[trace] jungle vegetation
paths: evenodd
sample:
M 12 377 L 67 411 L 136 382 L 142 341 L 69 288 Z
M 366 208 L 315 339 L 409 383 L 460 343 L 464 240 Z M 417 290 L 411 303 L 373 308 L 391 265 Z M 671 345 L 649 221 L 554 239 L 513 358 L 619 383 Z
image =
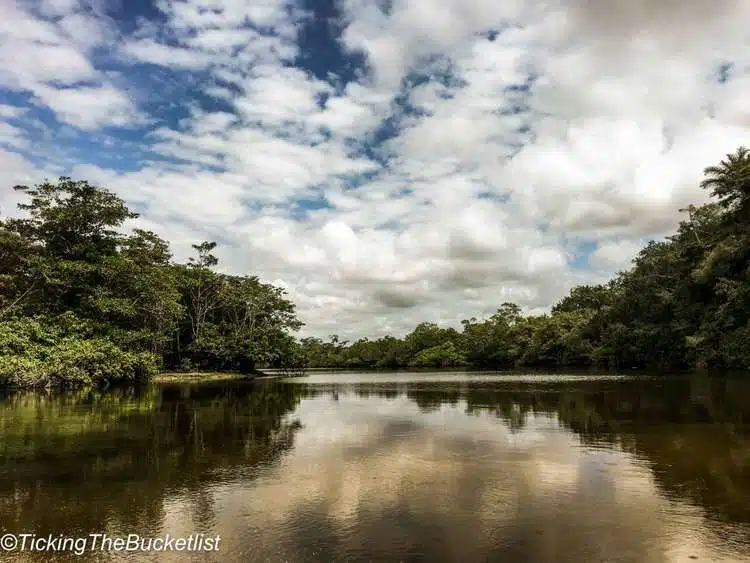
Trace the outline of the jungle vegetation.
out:
M 18 185 L 14 189 L 27 197 L 19 206 L 24 216 L 0 220 L 0 386 L 37 386 L 61 384 L 108 384 L 144 380 L 160 369 L 254 372 L 257 365 L 283 366 L 297 344 L 290 334 L 301 326 L 292 304 L 280 288 L 261 282 L 257 277 L 222 274 L 216 271 L 215 241 L 192 245 L 196 254 L 184 264 L 172 262 L 168 243 L 152 232 L 138 229 L 123 234 L 123 224 L 137 217 L 116 194 L 85 182 L 63 177 L 55 184 L 47 182 L 31 187 Z
M 750 368 L 750 151 L 742 147 L 715 166 L 706 168 L 702 187 L 712 195 L 708 204 L 689 207 L 675 234 L 662 241 L 652 241 L 634 259 L 633 266 L 605 284 L 576 286 L 545 315 L 528 316 L 514 303 L 503 303 L 490 318 L 464 320 L 460 330 L 422 322 L 407 336 L 343 342 L 337 337 L 295 339 L 293 333 L 302 326 L 283 290 L 249 275 L 231 275 L 217 272 L 216 243 L 207 241 L 193 245 L 195 255 L 185 263 L 173 262 L 168 243 L 152 232 L 138 229 L 123 233 L 125 224 L 138 216 L 112 191 L 66 177 L 34 186 L 14 186 L 27 199 L 19 205 L 22 217 L 0 218 L 0 386 L 35 386 L 61 384 L 107 384 L 142 380 L 159 370 L 254 372 L 258 366 L 371 368 L 440 367 L 506 368 L 519 366 L 739 370 Z
M 710 192 L 710 203 L 685 209 L 687 219 L 680 223 L 676 233 L 662 241 L 652 241 L 634 258 L 632 267 L 605 284 L 578 286 L 552 307 L 550 314 L 524 317 L 519 306 L 504 302 L 490 318 L 462 320 L 462 329 L 443 328 L 433 323 L 421 323 L 403 338 L 360 339 L 355 342 L 343 342 L 335 335 L 327 341 L 310 337 L 301 341 L 308 366 L 313 367 L 373 368 L 434 367 L 510 368 L 521 366 L 548 367 L 603 367 L 617 369 L 641 368 L 667 370 L 750 370 L 750 151 L 742 147 L 716 165 L 705 169 L 701 187 Z

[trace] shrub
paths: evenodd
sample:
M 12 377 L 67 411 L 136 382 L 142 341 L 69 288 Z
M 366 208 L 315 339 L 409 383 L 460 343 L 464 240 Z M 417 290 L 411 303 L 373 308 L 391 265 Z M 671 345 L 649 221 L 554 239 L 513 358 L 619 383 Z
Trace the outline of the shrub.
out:
M 86 338 L 87 328 L 85 324 L 68 315 L 52 319 L 43 317 L 15 319 L 0 322 L 0 386 L 24 387 L 54 385 L 106 385 L 123 382 L 137 382 L 145 379 L 157 370 L 157 357 L 150 352 L 125 351 L 107 338 Z

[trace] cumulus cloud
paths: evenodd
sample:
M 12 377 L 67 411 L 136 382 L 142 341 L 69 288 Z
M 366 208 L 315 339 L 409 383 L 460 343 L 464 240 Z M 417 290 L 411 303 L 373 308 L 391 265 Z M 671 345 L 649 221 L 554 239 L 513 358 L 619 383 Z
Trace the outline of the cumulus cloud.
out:
M 61 122 L 89 130 L 108 125 L 126 125 L 141 120 L 128 94 L 114 87 L 107 74 L 93 65 L 89 51 L 106 41 L 111 30 L 106 18 L 93 15 L 91 5 L 86 12 L 81 2 L 66 0 L 47 0 L 39 5 L 12 0 L 0 3 L 0 86 L 13 91 L 32 94 L 34 102 L 53 110 Z
M 627 268 L 643 246 L 642 242 L 628 238 L 621 239 L 613 238 L 615 239 L 605 240 L 600 243 L 590 257 L 590 262 L 592 266 L 606 270 L 610 270 L 614 269 L 623 270 Z
M 44 172 L 34 168 L 33 164 L 17 153 L 4 149 L 0 145 L 0 181 L 3 187 L 0 191 L 0 215 L 4 217 L 13 217 L 19 215 L 17 205 L 21 201 L 17 194 L 12 188 L 16 185 L 27 185 L 42 180 L 44 176 Z M 0 143 L 4 142 L 2 128 L 0 128 Z
M 207 54 L 186 48 L 165 45 L 158 43 L 151 39 L 143 39 L 124 45 L 123 52 L 126 56 L 139 61 L 158 65 L 182 68 L 187 69 L 200 69 L 210 65 L 211 59 Z
M 521 2 L 400 0 L 388 4 L 345 0 L 334 10 L 279 0 L 166 0 L 130 17 L 106 2 L 47 0 L 43 3 L 4 2 L 0 7 L 0 86 L 31 97 L 23 109 L 51 109 L 57 121 L 90 133 L 106 126 L 127 167 L 103 161 L 104 152 L 77 152 L 72 162 L 49 162 L 115 189 L 142 212 L 141 220 L 172 241 L 179 258 L 200 238 L 218 239 L 223 268 L 283 282 L 306 324 L 305 333 L 376 336 L 388 331 L 402 333 L 422 319 L 455 325 L 463 318 L 491 313 L 503 301 L 516 301 L 529 312 L 541 312 L 576 283 L 600 280 L 626 266 L 641 244 L 669 233 L 679 220 L 678 208 L 706 200 L 697 186 L 703 169 L 748 140 L 750 113 L 745 99 L 750 77 L 747 22 L 750 5 L 739 0 L 677 2 L 558 0 L 531 7 Z M 6 104 L 0 107 L 0 141 L 11 151 L 31 146 L 30 118 Z M 122 143 L 134 125 L 140 137 L 139 149 Z

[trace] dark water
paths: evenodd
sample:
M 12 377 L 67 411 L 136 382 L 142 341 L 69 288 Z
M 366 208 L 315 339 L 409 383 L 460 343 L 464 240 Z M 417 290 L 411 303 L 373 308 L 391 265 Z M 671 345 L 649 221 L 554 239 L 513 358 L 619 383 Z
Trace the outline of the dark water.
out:
M 145 389 L 105 393 L 15 394 L 0 398 L 0 529 L 5 533 L 89 538 L 79 558 L 70 550 L 0 553 L 0 558 L 14 560 L 313 561 L 597 562 L 750 561 L 750 380 L 502 375 L 422 374 L 316 374 L 304 379 L 183 385 L 153 385 Z M 218 552 L 102 551 L 92 546 L 91 533 L 147 538 L 172 537 L 220 538 Z

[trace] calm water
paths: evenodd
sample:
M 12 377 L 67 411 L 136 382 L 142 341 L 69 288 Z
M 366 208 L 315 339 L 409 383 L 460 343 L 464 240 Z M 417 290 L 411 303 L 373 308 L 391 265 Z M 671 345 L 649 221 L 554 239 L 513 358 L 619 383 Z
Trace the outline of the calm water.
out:
M 10 560 L 157 560 L 309 562 L 317 561 L 594 562 L 750 561 L 750 380 L 523 375 L 318 373 L 302 379 L 184 385 L 170 384 L 110 393 L 16 394 L 0 398 L 0 529 L 5 533 L 84 537 L 92 533 L 149 538 L 198 534 L 221 538 L 218 553 L 121 553 L 86 550 L 81 558 L 65 552 L 14 552 Z

